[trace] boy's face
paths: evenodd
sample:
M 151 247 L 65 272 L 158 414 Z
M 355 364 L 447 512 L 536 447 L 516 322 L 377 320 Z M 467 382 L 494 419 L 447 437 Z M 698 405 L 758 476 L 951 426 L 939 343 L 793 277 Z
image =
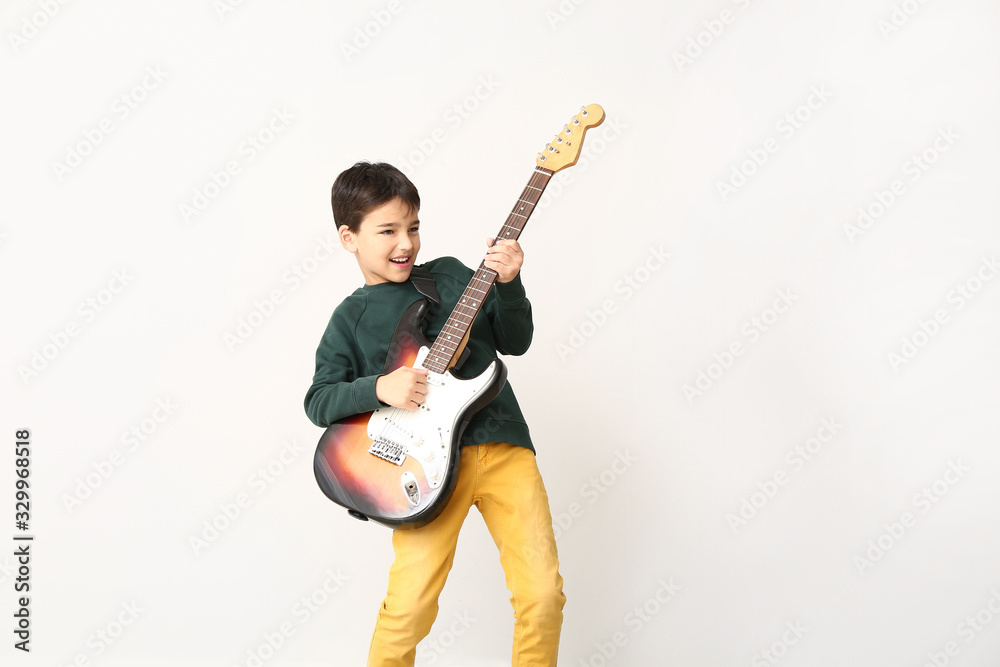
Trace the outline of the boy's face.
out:
M 357 233 L 353 233 L 344 225 L 338 230 L 342 246 L 356 256 L 366 283 L 371 285 L 389 282 L 403 282 L 408 279 L 420 247 L 418 211 L 412 210 L 399 198 L 394 199 L 371 211 L 363 218 Z

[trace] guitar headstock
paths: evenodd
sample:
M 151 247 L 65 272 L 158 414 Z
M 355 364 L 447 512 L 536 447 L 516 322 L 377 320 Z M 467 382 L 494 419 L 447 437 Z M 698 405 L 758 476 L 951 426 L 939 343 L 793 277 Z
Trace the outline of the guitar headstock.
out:
M 545 148 L 537 157 L 536 162 L 538 166 L 554 172 L 574 165 L 579 158 L 586 130 L 601 124 L 606 116 L 603 109 L 599 104 L 591 104 L 582 108 L 552 141 Z

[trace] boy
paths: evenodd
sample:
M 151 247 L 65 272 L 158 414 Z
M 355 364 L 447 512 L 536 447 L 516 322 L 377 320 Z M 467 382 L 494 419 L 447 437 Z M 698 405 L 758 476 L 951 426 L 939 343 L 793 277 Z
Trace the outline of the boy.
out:
M 509 384 L 505 384 L 499 395 L 471 419 L 461 441 L 459 465 L 454 493 L 439 517 L 422 527 L 394 529 L 392 540 L 396 557 L 390 569 L 387 594 L 379 612 L 368 656 L 368 667 L 413 667 L 416 644 L 428 634 L 438 611 L 437 601 L 454 559 L 459 530 L 472 505 L 478 508 L 498 548 L 515 615 L 512 666 L 556 666 L 564 598 L 547 496 L 536 465 L 528 429 Z M 416 410 L 427 392 L 427 370 L 403 367 L 381 376 L 391 336 L 404 309 L 422 297 L 409 278 L 419 250 L 419 193 L 406 176 L 389 164 L 360 162 L 338 175 L 332 189 L 332 208 L 342 247 L 355 255 L 366 283 L 337 306 L 317 351 L 315 376 L 305 399 L 306 413 L 321 428 L 347 416 L 387 406 Z M 518 355 L 527 351 L 532 335 L 531 309 L 518 275 L 524 258 L 517 241 L 502 240 L 488 250 L 484 262 L 499 276 L 469 334 L 468 357 L 459 370 L 463 376 L 476 376 L 500 353 Z M 474 273 L 455 259 L 446 256 L 421 265 L 433 275 L 442 304 L 431 308 L 424 322 L 424 333 L 433 341 Z

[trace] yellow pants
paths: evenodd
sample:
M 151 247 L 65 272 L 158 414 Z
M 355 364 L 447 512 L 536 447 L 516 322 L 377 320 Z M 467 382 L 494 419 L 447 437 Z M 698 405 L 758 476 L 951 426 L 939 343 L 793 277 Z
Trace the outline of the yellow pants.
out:
M 505 443 L 489 443 L 461 448 L 455 492 L 441 515 L 423 528 L 394 530 L 393 539 L 395 558 L 390 570 L 387 594 L 379 612 L 368 659 L 368 667 L 413 667 L 417 643 L 429 633 L 438 612 L 438 598 L 453 563 L 460 528 L 472 505 L 477 506 L 498 548 L 515 617 L 512 654 L 513 667 L 555 667 L 565 601 L 548 500 L 532 451 Z

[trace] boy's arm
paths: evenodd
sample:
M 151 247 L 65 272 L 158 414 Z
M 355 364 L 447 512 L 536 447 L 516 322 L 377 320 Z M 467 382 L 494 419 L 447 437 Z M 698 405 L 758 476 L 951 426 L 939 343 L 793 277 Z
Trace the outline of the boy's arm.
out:
M 305 397 L 305 410 L 312 423 L 324 428 L 337 421 L 355 414 L 371 411 L 389 405 L 406 409 L 415 409 L 422 403 L 427 391 L 425 369 L 401 367 L 386 375 L 357 376 L 363 367 L 355 346 L 352 326 L 335 313 L 316 353 L 316 369 L 313 382 Z
M 498 272 L 498 277 L 494 289 L 487 298 L 486 310 L 492 324 L 498 352 L 509 355 L 520 355 L 526 352 L 532 340 L 533 328 L 531 306 L 521 282 L 520 269 L 523 263 L 523 254 L 517 241 L 501 240 L 487 252 L 486 266 Z
M 312 385 L 307 392 L 304 403 L 307 416 L 316 426 L 327 427 L 332 423 L 349 416 L 383 407 L 376 395 L 376 385 L 379 375 L 358 376 L 363 367 L 354 344 L 351 326 L 335 312 L 316 352 L 316 368 Z

